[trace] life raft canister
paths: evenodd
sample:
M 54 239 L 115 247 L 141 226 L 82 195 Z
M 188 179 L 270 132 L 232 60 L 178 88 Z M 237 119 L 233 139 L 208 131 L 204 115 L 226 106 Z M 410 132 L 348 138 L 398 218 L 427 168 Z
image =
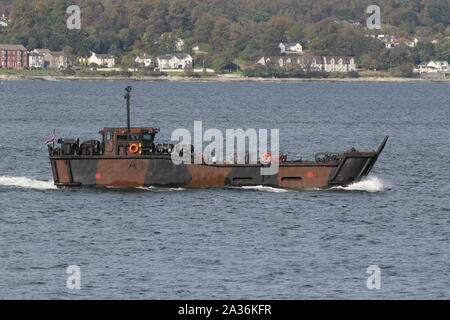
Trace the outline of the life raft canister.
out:
M 266 152 L 262 155 L 261 160 L 261 162 L 266 163 L 270 163 L 272 159 L 271 153 L 267 152 Z
M 128 149 L 129 152 L 133 154 L 134 154 L 138 153 L 140 148 L 139 149 L 139 145 L 135 144 L 131 144 Z

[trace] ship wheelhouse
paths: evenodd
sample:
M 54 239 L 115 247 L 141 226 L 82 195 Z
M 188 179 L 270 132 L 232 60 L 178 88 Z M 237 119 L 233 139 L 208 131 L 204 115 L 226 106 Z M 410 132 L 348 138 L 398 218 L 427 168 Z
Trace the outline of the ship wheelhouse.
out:
M 102 144 L 104 147 L 104 156 L 124 156 L 136 154 L 142 155 L 143 154 L 153 154 L 157 150 L 159 145 L 155 145 L 155 137 L 161 130 L 154 128 L 105 128 L 99 132 L 102 136 L 103 139 Z

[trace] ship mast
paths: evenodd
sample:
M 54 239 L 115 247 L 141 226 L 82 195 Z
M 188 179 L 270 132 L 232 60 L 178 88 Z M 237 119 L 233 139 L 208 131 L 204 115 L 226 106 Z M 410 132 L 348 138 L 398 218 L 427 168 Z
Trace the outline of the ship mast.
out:
M 132 88 L 133 87 L 129 86 L 125 88 L 125 95 L 124 97 L 126 101 L 127 105 L 127 124 L 128 132 L 130 132 L 130 101 Z

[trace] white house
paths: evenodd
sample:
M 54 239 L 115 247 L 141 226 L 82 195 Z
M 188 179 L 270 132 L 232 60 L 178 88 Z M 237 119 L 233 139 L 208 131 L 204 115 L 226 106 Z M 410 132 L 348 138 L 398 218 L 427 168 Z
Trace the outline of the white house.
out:
M 135 60 L 135 63 L 145 67 L 151 67 L 153 64 L 153 59 L 149 56 L 146 54 L 141 55 L 143 56 L 137 56 Z
M 157 57 L 157 60 L 158 66 L 160 70 L 167 69 L 184 69 L 187 67 L 192 67 L 193 65 L 193 59 L 189 54 L 183 53 L 176 53 L 172 54 L 169 54 Z
M 64 69 L 68 67 L 68 58 L 66 54 L 62 51 L 58 51 L 60 52 L 52 52 L 50 53 L 52 57 L 51 63 L 50 66 L 52 68 L 60 69 Z
M 414 40 L 410 40 L 402 37 L 394 40 L 393 41 L 394 47 L 398 46 L 399 45 L 404 44 L 409 47 L 415 47 L 416 44 Z
M 383 42 L 384 46 L 389 49 L 394 48 L 394 42 L 397 38 L 397 37 L 393 35 L 388 35 L 380 34 L 375 37 L 376 36 L 371 36 Z
M 294 42 L 286 43 L 283 42 L 279 44 L 279 47 L 281 51 L 281 54 L 286 53 L 286 54 L 295 53 L 300 53 L 304 50 L 303 49 L 302 45 L 298 42 Z
M 42 53 L 37 52 L 33 51 L 30 51 L 28 55 L 29 63 L 29 68 L 32 69 L 42 69 L 45 67 L 44 54 Z
M 34 49 L 32 52 L 36 53 L 41 54 L 43 55 L 44 63 L 44 68 L 50 68 L 50 67 L 52 60 L 51 51 L 48 49 Z
M 342 57 L 336 56 L 338 57 L 323 57 L 324 71 L 327 72 L 347 72 L 356 71 L 357 67 L 355 60 L 353 57 Z
M 268 65 L 266 64 L 273 63 L 278 64 L 279 68 L 299 67 L 306 71 L 313 71 L 336 72 L 349 72 L 357 70 L 357 66 L 353 57 L 344 57 L 308 56 L 275 56 L 273 57 L 261 57 L 256 63 L 263 65 Z
M 449 62 L 445 61 L 429 61 L 431 62 L 426 62 L 419 65 L 417 66 L 419 67 L 414 70 L 415 71 L 419 73 L 429 73 L 446 72 L 450 72 Z
M 63 69 L 68 67 L 68 58 L 66 54 L 62 51 L 57 52 L 51 51 L 48 49 L 36 49 L 31 52 L 34 53 L 39 54 L 43 56 L 43 68 L 58 69 Z M 33 59 L 37 59 L 39 58 L 33 57 Z
M 88 59 L 89 64 L 93 64 L 92 63 L 96 64 L 100 67 L 113 68 L 115 67 L 115 59 L 112 55 L 104 54 L 97 54 L 94 52 L 92 52 L 92 55 Z
M 201 50 L 199 45 L 196 45 L 192 47 L 192 52 L 195 54 L 208 54 L 208 52 L 203 50 Z
M 9 22 L 7 17 L 3 14 L 2 14 L 0 18 L 0 27 L 6 27 L 8 26 L 8 22 Z

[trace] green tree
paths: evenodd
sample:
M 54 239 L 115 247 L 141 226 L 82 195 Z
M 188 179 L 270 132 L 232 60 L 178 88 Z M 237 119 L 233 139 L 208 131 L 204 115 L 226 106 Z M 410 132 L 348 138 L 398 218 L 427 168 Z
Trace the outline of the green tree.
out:
M 435 54 L 435 47 L 433 44 L 429 43 L 427 43 L 419 42 L 416 47 L 417 52 L 420 62 L 428 61 L 432 59 L 432 58 Z
M 303 23 L 299 22 L 295 22 L 289 29 L 287 33 L 287 36 L 288 40 L 294 42 L 299 41 L 303 41 L 304 39 L 304 35 L 303 30 L 304 28 Z
M 392 75 L 398 77 L 409 77 L 413 75 L 412 71 L 414 67 L 414 65 L 410 63 L 403 63 L 405 64 L 401 64 L 392 70 Z
M 219 65 L 221 55 L 227 50 L 227 56 L 253 62 L 259 55 L 280 55 L 278 45 L 280 41 L 303 41 L 306 48 L 314 54 L 354 56 L 358 62 L 384 69 L 406 63 L 414 63 L 432 58 L 448 59 L 448 48 L 444 37 L 450 35 L 450 4 L 448 0 L 376 0 L 383 13 L 383 29 L 381 33 L 407 37 L 424 36 L 441 39 L 434 52 L 431 46 L 395 51 L 383 48 L 383 42 L 365 37 L 368 32 L 363 25 L 355 26 L 349 20 L 364 22 L 364 11 L 370 2 L 354 0 L 278 0 L 274 1 L 262 0 L 113 0 L 90 0 L 76 1 L 82 8 L 82 30 L 70 30 L 66 28 L 66 7 L 74 2 L 67 0 L 0 0 L 0 7 L 8 16 L 11 22 L 9 28 L 0 28 L 0 43 L 21 43 L 29 48 L 44 47 L 58 51 L 67 46 L 73 47 L 73 55 L 86 56 L 90 51 L 101 52 L 112 52 L 120 58 L 136 52 L 144 52 L 151 55 L 173 52 L 173 38 L 183 37 L 188 50 L 199 43 L 209 45 L 208 54 L 204 59 L 209 66 L 215 61 Z
M 435 55 L 436 59 L 441 60 L 445 60 L 450 62 L 450 41 L 449 37 L 438 42 L 435 49 Z
M 218 55 L 215 57 L 212 63 L 212 66 L 216 73 L 223 73 L 227 67 L 233 63 L 233 58 L 229 53 L 225 52 L 225 53 Z

